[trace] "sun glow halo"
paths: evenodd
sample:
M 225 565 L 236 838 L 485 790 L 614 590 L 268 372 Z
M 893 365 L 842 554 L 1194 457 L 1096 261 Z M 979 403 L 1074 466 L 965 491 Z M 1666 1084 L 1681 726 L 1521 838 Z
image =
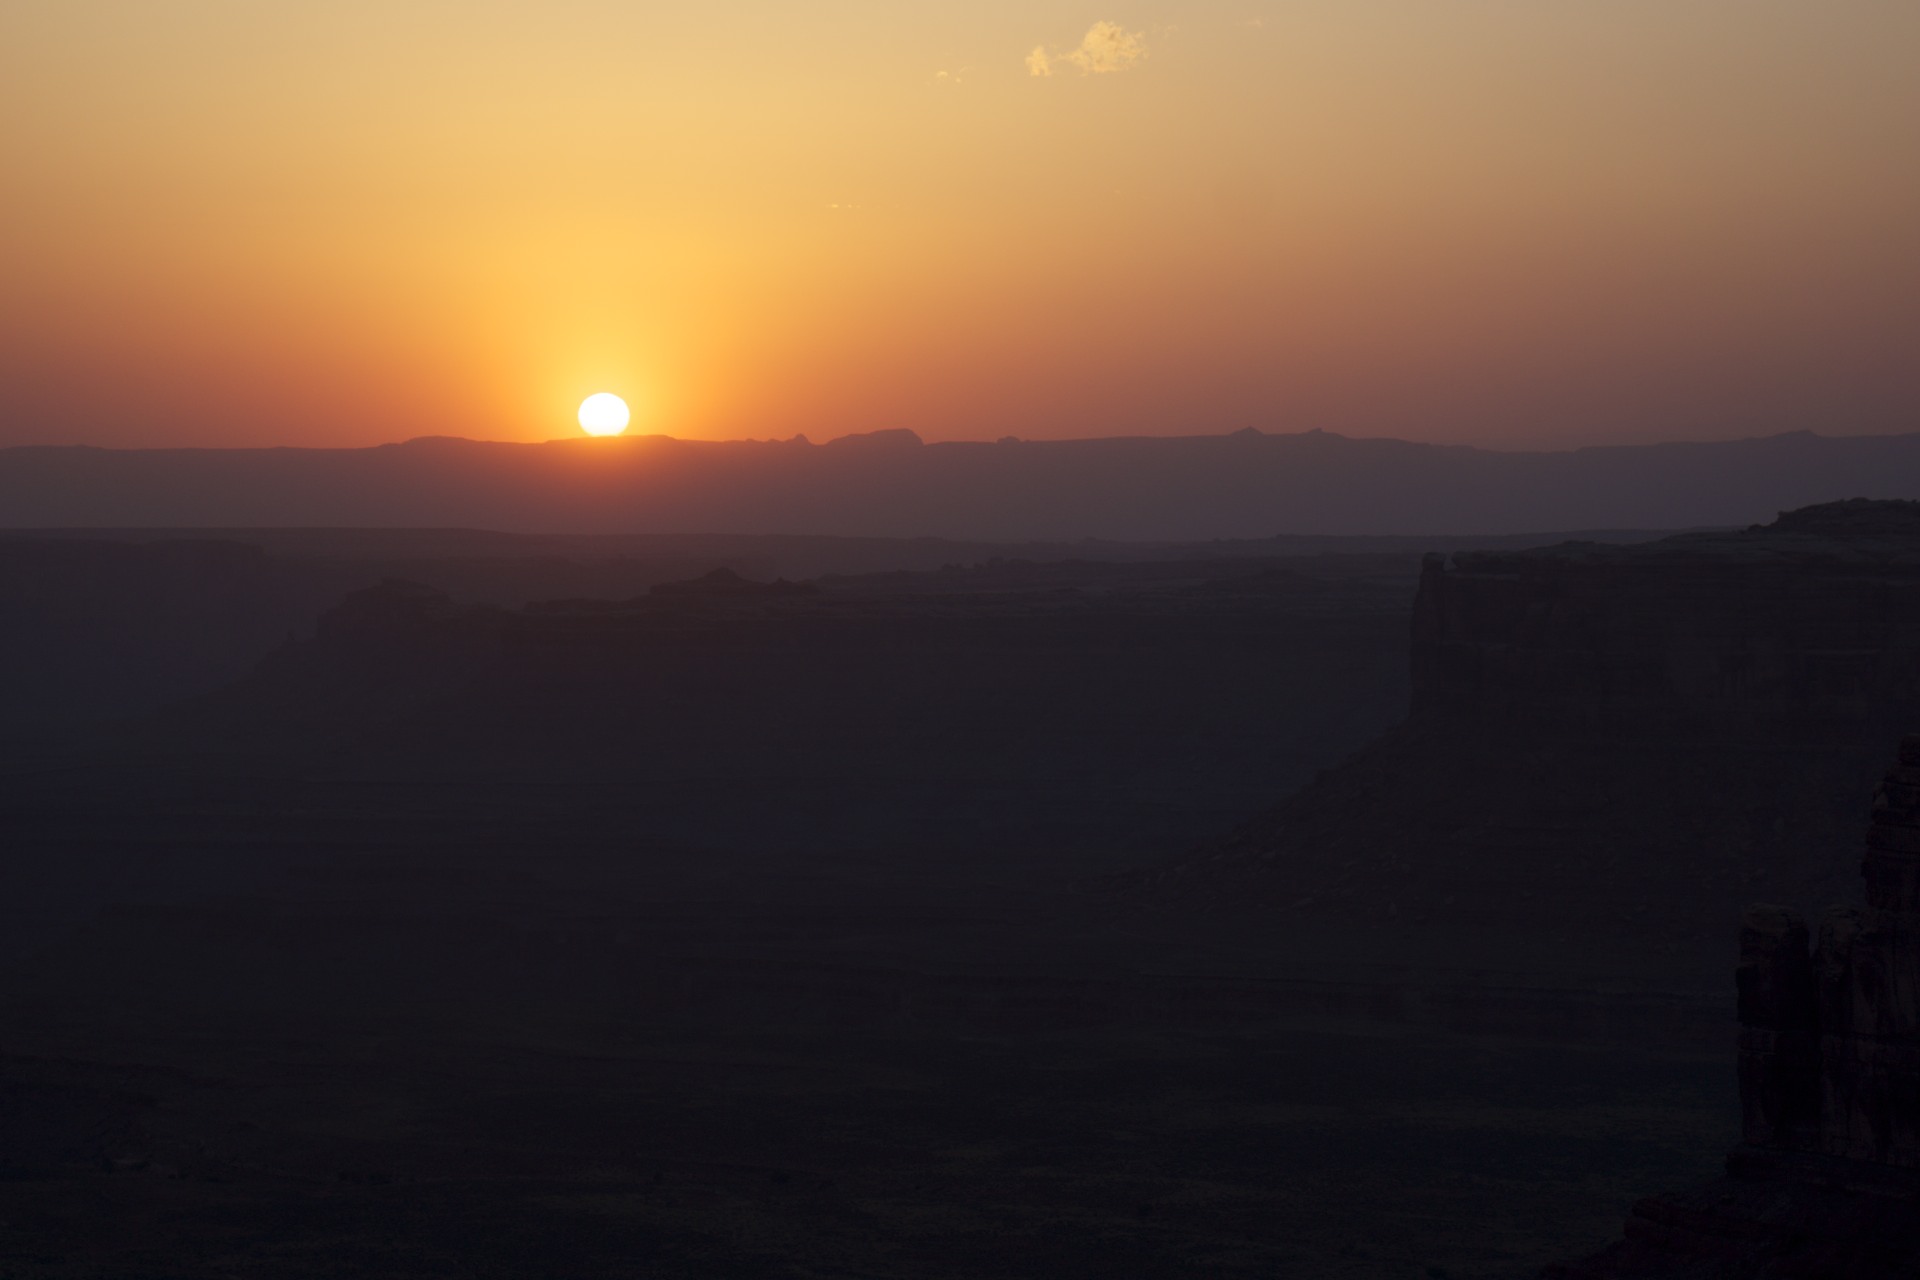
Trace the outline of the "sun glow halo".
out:
M 630 411 L 624 400 L 615 394 L 602 392 L 590 396 L 581 403 L 578 412 L 579 424 L 588 435 L 598 437 L 616 436 L 624 432 L 630 421 Z

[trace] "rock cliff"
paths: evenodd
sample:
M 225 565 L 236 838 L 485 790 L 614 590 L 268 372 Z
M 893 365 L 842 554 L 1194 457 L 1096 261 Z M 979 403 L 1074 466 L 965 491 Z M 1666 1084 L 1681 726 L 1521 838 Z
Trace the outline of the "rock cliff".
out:
M 1866 906 L 1833 908 L 1823 921 L 1810 956 L 1807 926 L 1794 912 L 1774 907 L 1753 907 L 1744 923 L 1740 971 L 1741 1071 L 1745 1138 L 1749 1145 L 1920 1169 L 1920 737 L 1906 738 L 1898 761 L 1877 792 L 1865 858 Z
M 1551 731 L 1773 736 L 1815 740 L 1853 734 L 1863 723 L 1900 724 L 1920 699 L 1920 503 L 1849 501 L 1786 514 L 1773 525 L 1737 533 L 1682 536 L 1630 548 L 1574 544 L 1521 553 L 1466 553 L 1426 558 L 1411 640 L 1415 716 Z
M 1199 899 L 1207 918 L 1257 912 L 1266 927 L 1372 937 L 1373 950 L 1407 959 L 1443 954 L 1468 967 L 1724 990 L 1723 940 L 1755 897 L 1811 906 L 1849 892 L 1858 802 L 1883 766 L 1886 746 L 1920 715 L 1920 504 L 1846 502 L 1789 514 L 1764 527 L 1616 547 L 1576 543 L 1534 550 L 1428 558 L 1410 629 L 1410 714 L 1400 727 L 1229 837 L 1174 864 L 1151 890 L 1175 901 Z
M 1753 906 L 1742 921 L 1738 978 L 1743 1145 L 1728 1157 L 1726 1178 L 1697 1189 L 1653 1197 L 1636 1205 L 1621 1241 L 1589 1261 L 1548 1269 L 1549 1280 L 1611 1280 L 1695 1277 L 1858 1277 L 1862 1280 L 1920 1275 L 1920 736 L 1909 736 L 1876 795 L 1862 870 L 1867 905 L 1830 909 L 1814 940 L 1799 913 L 1776 906 Z

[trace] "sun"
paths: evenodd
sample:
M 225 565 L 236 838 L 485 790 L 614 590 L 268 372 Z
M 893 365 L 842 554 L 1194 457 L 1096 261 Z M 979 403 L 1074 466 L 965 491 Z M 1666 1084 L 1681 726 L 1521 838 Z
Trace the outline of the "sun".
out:
M 630 411 L 624 400 L 611 393 L 602 392 L 590 396 L 580 404 L 577 417 L 582 428 L 588 435 L 597 437 L 616 436 L 624 432 L 630 421 Z

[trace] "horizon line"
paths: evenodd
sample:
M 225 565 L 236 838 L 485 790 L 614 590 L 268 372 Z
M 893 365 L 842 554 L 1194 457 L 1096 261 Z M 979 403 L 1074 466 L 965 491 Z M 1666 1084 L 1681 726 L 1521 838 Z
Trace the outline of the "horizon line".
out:
M 890 448 L 1073 446 L 1077 445 L 1251 440 L 1288 441 L 1323 440 L 1359 444 L 1394 444 L 1420 448 L 1512 455 L 1565 455 L 1616 450 L 1685 447 L 1717 447 L 1794 439 L 1847 440 L 1886 440 L 1920 435 L 1920 427 L 1906 431 L 1828 434 L 1809 428 L 1713 439 L 1683 438 L 1549 448 L 1512 448 L 1381 435 L 1354 435 L 1317 428 L 1293 432 L 1265 431 L 1249 426 L 1230 431 L 1207 433 L 1104 435 L 1033 439 L 1009 435 L 993 438 L 927 440 L 910 428 L 889 428 L 852 432 L 817 442 L 802 433 L 789 437 L 747 437 L 719 438 L 679 437 L 659 432 L 599 437 L 569 435 L 537 440 L 502 440 L 435 434 L 365 445 L 250 444 L 222 445 L 104 445 L 88 443 L 31 443 L 0 445 L 0 453 L 61 450 L 130 453 L 294 452 L 341 453 L 440 445 L 467 445 L 524 448 L 563 446 L 618 448 L 638 445 L 745 446 L 800 448 L 873 447 Z

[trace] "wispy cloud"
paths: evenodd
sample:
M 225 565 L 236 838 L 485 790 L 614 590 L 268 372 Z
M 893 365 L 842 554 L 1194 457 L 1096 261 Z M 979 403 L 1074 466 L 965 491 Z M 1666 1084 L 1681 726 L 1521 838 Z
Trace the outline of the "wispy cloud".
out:
M 1030 76 L 1051 76 L 1056 62 L 1064 62 L 1075 66 L 1084 74 L 1100 74 L 1124 71 L 1132 67 L 1147 55 L 1146 38 L 1144 32 L 1133 32 L 1113 22 L 1100 21 L 1093 24 L 1077 47 L 1063 54 L 1050 54 L 1044 46 L 1036 46 L 1025 60 Z

